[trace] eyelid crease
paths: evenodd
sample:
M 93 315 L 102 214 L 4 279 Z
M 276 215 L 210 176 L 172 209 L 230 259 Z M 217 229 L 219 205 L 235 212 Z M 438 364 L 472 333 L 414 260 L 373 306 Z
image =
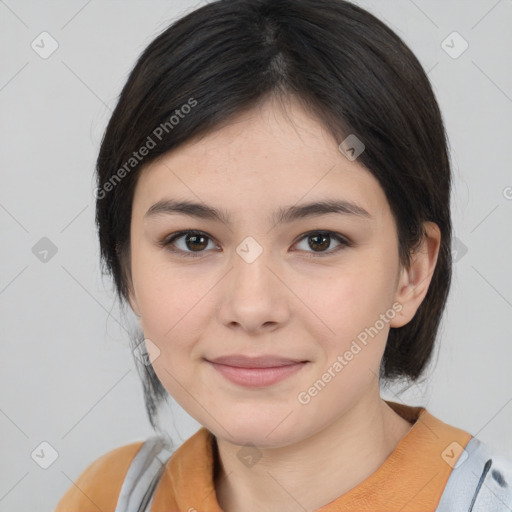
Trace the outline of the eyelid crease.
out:
M 314 235 L 328 235 L 340 243 L 337 248 L 322 252 L 306 251 L 297 251 L 306 253 L 308 257 L 323 257 L 333 255 L 345 247 L 351 247 L 355 244 L 345 236 L 334 231 L 318 229 L 309 231 L 300 235 L 293 244 L 294 245 L 305 239 Z M 202 257 L 207 251 L 204 250 L 194 253 L 194 251 L 184 251 L 180 249 L 173 248 L 169 248 L 174 241 L 188 234 L 201 235 L 213 242 L 216 243 L 215 238 L 202 231 L 194 229 L 182 230 L 170 234 L 158 242 L 159 246 L 174 254 L 186 257 Z

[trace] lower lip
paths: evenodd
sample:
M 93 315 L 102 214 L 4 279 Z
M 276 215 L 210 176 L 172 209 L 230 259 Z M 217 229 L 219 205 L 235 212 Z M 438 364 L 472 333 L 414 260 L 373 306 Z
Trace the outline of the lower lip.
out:
M 236 384 L 251 387 L 262 387 L 271 385 L 283 380 L 299 371 L 306 363 L 296 363 L 284 366 L 265 368 L 244 368 L 236 367 L 215 363 L 208 361 L 212 366 L 227 379 Z

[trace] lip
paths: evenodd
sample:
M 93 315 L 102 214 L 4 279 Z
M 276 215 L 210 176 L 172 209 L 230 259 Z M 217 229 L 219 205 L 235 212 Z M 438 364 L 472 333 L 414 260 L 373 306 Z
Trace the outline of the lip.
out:
M 294 374 L 306 365 L 308 361 L 271 356 L 250 357 L 241 355 L 230 355 L 207 361 L 211 366 L 227 379 L 236 384 L 249 387 L 262 387 L 271 385 L 281 381 Z
M 209 360 L 211 362 L 235 367 L 248 368 L 263 368 L 278 367 L 297 363 L 306 362 L 303 360 L 283 357 L 275 355 L 252 356 L 248 356 L 241 354 L 232 354 Z

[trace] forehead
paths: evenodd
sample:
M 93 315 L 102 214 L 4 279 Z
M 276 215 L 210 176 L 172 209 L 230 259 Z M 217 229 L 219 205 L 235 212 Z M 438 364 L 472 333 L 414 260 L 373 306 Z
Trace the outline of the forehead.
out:
M 319 121 L 306 112 L 299 103 L 291 101 L 285 109 L 271 101 L 231 118 L 229 122 L 204 136 L 189 141 L 164 155 L 143 169 L 138 181 L 134 202 L 147 209 L 156 202 L 169 197 L 208 203 L 229 210 L 229 206 L 257 213 L 264 209 L 325 199 L 344 199 L 356 204 L 379 217 L 389 208 L 384 193 L 375 177 L 357 161 L 349 161 L 339 149 L 339 144 Z

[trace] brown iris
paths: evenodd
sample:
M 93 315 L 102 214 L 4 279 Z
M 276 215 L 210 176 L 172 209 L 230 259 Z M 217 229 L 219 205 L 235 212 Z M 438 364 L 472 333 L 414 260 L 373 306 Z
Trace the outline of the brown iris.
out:
M 325 234 L 318 234 L 313 236 L 313 235 L 308 237 L 308 244 L 311 249 L 315 249 L 315 246 L 319 246 L 320 250 L 328 248 L 330 243 L 330 236 Z M 310 240 L 315 240 L 312 244 Z

